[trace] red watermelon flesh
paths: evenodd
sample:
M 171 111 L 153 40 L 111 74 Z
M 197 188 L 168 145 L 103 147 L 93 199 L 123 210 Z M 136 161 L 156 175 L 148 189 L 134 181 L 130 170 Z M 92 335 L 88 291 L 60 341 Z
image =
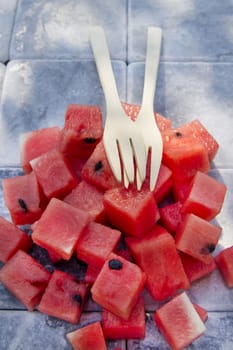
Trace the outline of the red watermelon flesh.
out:
M 124 319 L 129 319 L 131 313 L 143 289 L 146 279 L 145 275 L 138 266 L 113 253 L 111 253 L 105 262 L 92 287 L 91 290 L 93 300 L 106 309 L 116 315 Z
M 153 195 L 149 190 L 144 190 L 138 191 L 134 188 L 128 189 L 121 187 L 106 191 L 104 195 L 104 205 L 106 209 L 111 224 L 123 231 L 122 232 L 133 236 L 140 237 L 144 236 L 155 224 L 159 218 L 159 211 Z
M 35 260 L 29 255 L 25 251 L 18 250 L 7 262 L 0 270 L 0 282 L 30 311 L 31 311 L 36 307 L 40 300 L 49 281 L 51 274 Z
M 66 112 L 65 117 L 65 123 L 61 133 L 61 151 L 65 154 L 76 156 L 88 156 L 90 155 L 101 138 L 103 133 L 102 117 L 102 113 L 100 107 L 96 106 L 78 105 L 69 105 Z
M 162 160 L 165 165 L 171 170 L 174 179 L 188 179 L 193 177 L 196 173 L 198 171 L 206 172 L 210 170 L 210 165 L 207 151 L 205 147 L 199 142 L 195 139 L 191 137 L 180 136 L 180 133 L 175 130 L 169 130 L 163 133 L 163 156 Z
M 136 262 L 146 274 L 147 277 L 146 284 L 147 289 L 155 300 L 161 301 L 176 294 L 180 290 L 184 290 L 188 289 L 190 285 L 186 275 L 175 245 L 175 242 L 173 238 L 162 226 L 156 225 L 144 238 L 139 239 L 128 237 L 126 238 L 126 242 Z
M 85 181 L 81 181 L 64 199 L 65 202 L 75 207 L 83 210 L 88 212 L 93 220 L 101 223 L 105 223 L 107 221 L 105 208 L 103 202 L 104 191 L 101 190 L 90 184 Z
M 29 251 L 32 245 L 32 241 L 30 237 L 23 231 L 13 224 L 4 218 L 0 216 L 0 261 L 5 263 L 7 261 L 15 254 L 18 250 Z
M 90 183 L 100 189 L 105 190 L 117 187 L 119 184 L 115 178 L 108 162 L 103 143 L 101 140 L 83 167 L 82 172 L 82 177 L 86 182 Z
M 182 204 L 179 202 L 174 202 L 176 203 L 169 204 L 165 206 L 160 208 L 160 218 L 163 225 L 170 233 L 175 234 L 176 231 L 178 227 L 182 220 L 181 210 Z
M 114 250 L 117 245 L 119 241 L 121 236 L 121 232 L 119 231 L 95 222 L 91 222 L 84 230 L 81 235 L 77 243 L 76 250 L 77 257 L 81 260 L 92 266 L 96 269 L 101 269 L 105 261 L 110 253 Z
M 196 339 L 202 335 L 205 331 L 205 326 L 192 303 L 186 294 L 182 293 L 171 300 L 158 309 L 155 314 L 154 318 L 156 324 L 161 332 L 162 333 L 172 349 L 177 350 L 183 349 L 188 346 Z
M 141 296 L 138 301 L 134 307 L 128 320 L 124 320 L 105 309 L 103 309 L 102 314 L 102 326 L 104 335 L 106 339 L 144 339 L 146 331 L 144 299 Z
M 198 259 L 206 263 L 210 263 L 212 259 L 211 255 L 215 249 L 221 234 L 222 229 L 199 217 L 193 214 L 187 214 L 182 222 L 179 226 L 176 232 L 175 237 L 175 241 L 177 249 Z
M 102 329 L 101 324 L 99 321 L 85 326 L 74 331 L 67 333 L 66 336 L 69 342 L 74 350 L 107 350 L 107 348 Z
M 26 174 L 32 170 L 30 163 L 32 159 L 36 158 L 45 153 L 55 148 L 59 149 L 60 142 L 61 132 L 60 128 L 55 126 L 56 127 L 51 127 L 30 131 L 26 133 L 21 135 L 20 149 L 20 153 L 21 165 Z
M 78 282 L 74 277 L 64 272 L 57 270 L 55 270 L 50 280 L 46 289 L 38 306 L 38 310 L 46 314 L 63 320 L 74 324 L 78 323 L 86 300 L 89 288 L 87 284 Z
M 46 209 L 40 219 L 35 226 L 32 234 L 32 238 L 35 243 L 46 249 L 53 252 L 62 259 L 69 260 L 74 252 L 76 247 L 77 242 L 81 234 L 85 227 L 89 222 L 90 218 L 88 214 L 82 210 L 75 208 L 59 199 L 53 198 L 49 203 Z
M 40 218 L 42 214 L 44 205 L 42 202 L 42 197 L 41 190 L 34 172 L 32 172 L 29 174 L 8 178 L 2 180 L 3 192 L 5 203 L 10 213 L 12 220 L 16 225 L 20 225 L 31 224 Z
M 218 150 L 219 146 L 213 135 L 211 135 L 200 121 L 196 119 L 188 123 L 183 125 L 176 129 L 178 131 L 182 134 L 184 135 L 191 136 L 196 139 L 201 143 L 202 143 L 207 150 L 209 158 L 211 162 L 214 158 Z
M 88 265 L 87 268 L 84 279 L 85 282 L 91 285 L 94 283 L 100 271 L 101 270 L 97 268 L 95 269 L 92 265 Z
M 211 255 L 210 258 L 210 262 L 207 263 L 195 258 L 190 255 L 180 252 L 180 257 L 186 274 L 190 282 L 191 283 L 204 277 L 208 275 L 216 269 L 216 264 L 214 259 Z
M 189 179 L 173 179 L 173 182 L 172 193 L 175 200 L 175 201 L 183 203 L 186 199 L 190 191 L 192 184 L 192 182 L 193 178 Z
M 185 201 L 184 201 L 182 209 L 181 208 L 182 213 L 192 213 L 203 218 L 207 220 L 212 220 L 221 210 L 224 200 L 226 192 L 226 188 L 225 184 L 221 183 L 212 177 L 208 175 L 198 171 L 193 179 L 191 187 L 188 195 Z
M 219 253 L 216 257 L 215 260 L 220 271 L 226 284 L 229 288 L 232 288 L 233 286 L 233 246 L 226 248 Z
M 122 105 L 124 109 L 127 114 L 132 120 L 136 120 L 137 118 L 137 116 L 140 110 L 140 106 L 139 105 L 131 104 L 124 102 L 122 102 Z M 156 122 L 161 132 L 167 129 L 171 128 L 171 123 L 172 125 L 171 119 L 167 118 L 156 112 L 154 113 Z
M 68 194 L 71 190 L 77 186 L 78 181 L 68 163 L 65 157 L 56 148 L 50 151 L 31 161 L 31 165 L 36 175 L 38 181 L 46 197 L 50 199 L 54 197 L 61 198 Z

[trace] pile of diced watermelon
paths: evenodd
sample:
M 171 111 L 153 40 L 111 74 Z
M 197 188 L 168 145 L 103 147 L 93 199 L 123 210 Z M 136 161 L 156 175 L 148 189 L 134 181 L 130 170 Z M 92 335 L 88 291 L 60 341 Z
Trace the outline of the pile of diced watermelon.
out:
M 0 271 L 0 281 L 31 311 L 35 309 L 74 324 L 78 323 L 84 306 L 89 294 L 102 308 L 102 320 L 67 334 L 67 339 L 75 350 L 106 350 L 105 339 L 145 338 L 145 308 L 142 291 L 146 288 L 154 300 L 161 303 L 154 316 L 155 323 L 172 349 L 183 349 L 205 332 L 206 310 L 191 301 L 186 293 L 193 282 L 208 275 L 218 266 L 227 285 L 233 288 L 233 247 L 226 248 L 215 258 L 213 253 L 221 235 L 221 228 L 212 222 L 222 207 L 227 187 L 207 174 L 219 145 L 198 119 L 174 129 L 170 120 L 155 112 L 155 117 L 163 137 L 163 158 L 156 187 L 151 193 L 148 176 L 139 192 L 132 184 L 127 190 L 115 180 L 108 163 L 102 141 L 103 128 L 101 109 L 96 106 L 70 105 L 67 109 L 63 128 L 53 127 L 35 130 L 23 135 L 21 145 L 21 164 L 25 175 L 2 180 L 5 203 L 11 215 L 12 223 L 0 216 L 0 259 L 4 264 Z M 81 280 L 70 274 L 59 269 L 59 261 L 68 261 L 74 257 L 87 264 L 86 276 Z M 33 258 L 30 250 L 34 244 L 46 249 L 54 268 L 52 273 Z M 136 118 L 140 107 L 123 103 L 124 108 L 131 119 Z M 21 226 L 27 224 L 31 225 L 32 234 L 26 234 Z

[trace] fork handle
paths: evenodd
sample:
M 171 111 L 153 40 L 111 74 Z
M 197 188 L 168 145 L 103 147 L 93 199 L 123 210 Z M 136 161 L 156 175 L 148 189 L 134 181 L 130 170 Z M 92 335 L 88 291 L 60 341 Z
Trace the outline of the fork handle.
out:
M 147 49 L 145 66 L 144 85 L 142 101 L 141 110 L 145 110 L 151 112 L 147 114 L 152 114 L 154 110 L 154 100 L 156 85 L 160 55 L 162 35 L 162 30 L 158 27 L 149 27 L 147 37 Z M 142 113 L 142 115 L 147 115 L 143 113 Z
M 105 114 L 109 117 L 113 116 L 112 110 L 116 110 L 123 109 L 120 100 L 117 89 L 116 82 L 114 76 L 109 52 L 105 35 L 103 28 L 100 26 L 94 26 L 90 28 L 90 36 L 91 44 L 99 76 L 105 97 L 107 113 Z

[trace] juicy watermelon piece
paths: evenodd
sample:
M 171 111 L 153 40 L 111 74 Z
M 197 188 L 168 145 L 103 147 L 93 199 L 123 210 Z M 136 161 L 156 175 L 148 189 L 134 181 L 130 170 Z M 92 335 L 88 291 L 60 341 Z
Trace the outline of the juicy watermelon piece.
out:
M 92 265 L 88 265 L 87 268 L 84 279 L 85 282 L 91 285 L 94 283 L 100 271 L 98 268 L 96 270 Z
M 214 251 L 220 237 L 222 231 L 221 227 L 216 226 L 205 220 L 193 214 L 187 214 L 182 222 L 179 226 L 176 232 L 175 237 L 175 241 L 177 249 L 198 259 L 206 263 L 210 263 L 212 259 L 211 254 Z
M 77 177 L 78 181 L 81 181 L 82 179 L 82 169 L 86 162 L 88 158 L 86 157 L 77 157 L 73 156 L 65 155 L 65 157 L 72 170 L 72 171 L 75 175 Z
M 46 314 L 63 320 L 74 324 L 78 323 L 86 300 L 89 288 L 87 284 L 78 282 L 75 278 L 67 273 L 55 269 L 50 280 L 38 306 L 38 310 Z
M 174 239 L 162 226 L 156 225 L 145 237 L 139 239 L 128 237 L 126 239 L 126 244 L 128 245 L 131 252 L 137 263 L 146 274 L 147 278 L 146 282 L 146 286 L 152 297 L 156 300 L 161 301 L 172 296 L 180 290 L 185 290 L 189 288 L 189 282 L 185 273 L 179 256 L 176 248 Z
M 40 219 L 33 228 L 32 238 L 35 243 L 46 249 L 53 252 L 62 259 L 69 260 L 74 252 L 76 247 L 77 242 L 81 234 L 85 227 L 89 222 L 90 218 L 88 214 L 82 210 L 75 208 L 59 199 L 53 198 L 49 203 L 46 209 Z
M 158 309 L 155 314 L 154 318 L 156 324 L 163 335 L 173 350 L 178 350 L 183 349 L 188 346 L 205 332 L 206 328 L 192 303 L 186 294 L 182 293 L 171 300 Z
M 174 179 L 187 179 L 191 178 L 195 175 L 197 171 L 207 172 L 210 168 L 210 165 L 207 151 L 203 144 L 194 138 L 190 137 L 185 137 L 179 132 L 173 129 L 174 130 L 169 130 L 163 133 L 163 162 L 172 172 Z
M 91 222 L 84 230 L 81 235 L 77 243 L 76 250 L 77 257 L 81 260 L 92 266 L 96 269 L 101 269 L 104 263 L 108 256 L 115 248 L 119 241 L 121 236 L 121 232 L 119 231 L 95 222 Z
M 171 120 L 172 119 L 167 118 L 156 112 L 154 113 L 156 122 L 161 132 L 167 129 L 171 128 L 172 123 Z M 136 120 L 137 118 L 137 116 L 140 110 L 140 106 L 139 105 L 131 104 L 124 102 L 122 102 L 122 105 L 126 113 L 132 120 Z
M 53 197 L 61 198 L 68 194 L 71 190 L 77 186 L 78 180 L 74 175 L 65 157 L 56 148 L 50 151 L 31 161 L 31 165 L 37 177 L 38 181 L 41 186 L 46 197 L 50 199 Z
M 5 263 L 7 261 L 15 254 L 18 250 L 29 251 L 32 245 L 32 241 L 30 237 L 23 231 L 19 229 L 19 228 L 4 218 L 0 216 L 0 261 Z
M 106 212 L 105 208 L 103 204 L 103 200 L 104 192 L 101 190 L 90 184 L 85 181 L 81 181 L 64 199 L 65 202 L 73 206 L 88 212 L 93 220 L 101 223 L 105 223 L 107 219 L 106 216 Z
M 128 320 L 124 320 L 105 309 L 103 309 L 102 314 L 102 326 L 104 335 L 106 339 L 143 339 L 145 336 L 146 327 L 145 320 L 145 312 L 144 301 L 141 296 L 138 301 L 134 307 Z
M 8 178 L 2 180 L 3 192 L 5 203 L 10 213 L 13 222 L 17 225 L 31 224 L 35 221 L 39 219 L 42 214 L 44 205 L 42 199 L 41 190 L 38 183 L 34 171 L 29 174 Z
M 175 234 L 176 231 L 178 227 L 182 220 L 181 210 L 182 204 L 179 202 L 174 202 L 176 203 L 169 204 L 161 208 L 160 209 L 160 218 L 163 225 L 170 233 Z
M 175 200 L 175 201 L 183 203 L 186 199 L 187 198 L 191 188 L 193 179 L 173 179 L 172 193 Z
M 108 162 L 103 143 L 101 140 L 83 167 L 82 172 L 82 178 L 87 182 L 103 190 L 105 190 L 119 186 L 119 184 L 115 178 Z
M 221 183 L 210 176 L 201 172 L 197 172 L 192 182 L 191 188 L 187 197 L 183 204 L 182 210 L 181 208 L 182 213 L 192 213 L 203 218 L 207 220 L 212 220 L 221 210 L 224 200 L 226 192 L 226 188 L 225 184 Z
M 47 285 L 51 276 L 51 274 L 35 260 L 29 255 L 25 251 L 18 250 L 7 262 L 0 270 L 0 280 L 7 289 L 30 311 L 34 310 L 38 304 Z
M 55 126 L 56 127 L 49 127 L 36 130 L 30 131 L 21 135 L 20 142 L 20 162 L 23 169 L 26 174 L 32 170 L 30 163 L 32 159 L 36 158 L 45 153 L 55 148 L 59 149 L 60 142 L 61 132 L 60 128 Z
M 103 132 L 102 117 L 102 113 L 100 107 L 96 106 L 79 105 L 68 105 L 65 116 L 65 123 L 61 133 L 61 150 L 64 154 L 68 154 L 74 156 L 88 156 L 91 154 L 95 147 L 102 137 Z
M 226 248 L 219 253 L 215 258 L 215 260 L 220 271 L 226 284 L 229 288 L 232 288 L 233 286 L 233 246 Z
M 201 122 L 197 119 L 194 120 L 175 129 L 183 135 L 190 136 L 196 139 L 201 143 L 203 144 L 206 149 L 208 153 L 209 159 L 211 161 L 213 160 L 218 150 L 219 146 L 213 135 L 210 134 Z
M 69 342 L 74 350 L 107 350 L 107 348 L 102 329 L 101 325 L 102 324 L 98 321 L 83 327 L 72 332 L 67 333 L 66 336 Z
M 180 255 L 183 266 L 186 274 L 190 282 L 191 283 L 204 277 L 208 275 L 216 269 L 216 264 L 214 259 L 211 255 L 210 258 L 210 262 L 207 263 L 195 258 L 190 255 L 181 252 Z
M 121 187 L 106 191 L 104 195 L 104 205 L 106 209 L 109 219 L 112 225 L 123 231 L 124 233 L 138 237 L 143 237 L 155 224 L 159 218 L 159 211 L 153 195 L 149 190 L 144 190 L 138 191 L 134 188 L 128 189 Z
M 138 266 L 113 253 L 111 253 L 105 262 L 92 287 L 91 290 L 93 300 L 106 309 L 116 315 L 124 319 L 129 319 L 131 313 L 143 289 L 146 279 L 145 275 Z

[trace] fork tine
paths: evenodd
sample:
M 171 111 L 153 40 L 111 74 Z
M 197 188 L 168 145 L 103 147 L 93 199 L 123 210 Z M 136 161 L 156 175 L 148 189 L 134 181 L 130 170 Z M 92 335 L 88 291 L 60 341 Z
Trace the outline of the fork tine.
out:
M 108 161 L 114 175 L 118 182 L 121 182 L 122 180 L 122 175 L 121 164 L 118 146 L 116 140 L 115 142 L 114 138 L 112 139 L 106 135 L 105 135 L 104 139 L 103 137 L 104 146 Z
M 153 191 L 155 187 L 156 184 L 159 171 L 162 158 L 162 142 L 156 142 L 156 145 L 155 143 L 151 145 L 150 150 L 150 191 Z M 154 154 L 157 153 L 156 155 Z
M 138 172 L 137 177 L 137 179 L 139 175 L 141 183 L 144 181 L 146 174 L 146 168 L 147 156 L 146 158 L 145 148 L 143 148 L 142 149 L 140 140 L 137 138 L 133 138 L 131 141 L 134 152 L 134 156 L 136 164 L 136 168 Z
M 124 170 L 127 176 L 129 183 L 133 183 L 134 181 L 135 170 L 134 163 L 134 154 L 132 146 L 130 140 L 123 137 L 119 138 L 118 139 L 118 145 L 122 162 Z

